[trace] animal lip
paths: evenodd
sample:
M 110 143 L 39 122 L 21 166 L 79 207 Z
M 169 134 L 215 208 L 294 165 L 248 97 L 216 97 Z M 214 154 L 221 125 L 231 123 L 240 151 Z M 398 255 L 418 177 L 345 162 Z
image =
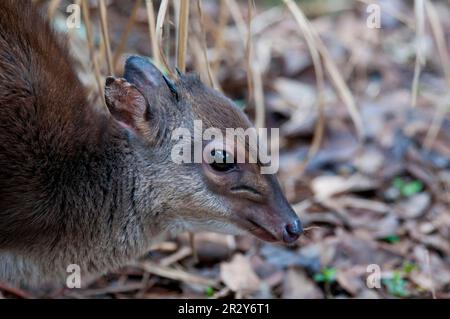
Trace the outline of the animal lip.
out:
M 260 225 L 254 221 L 248 218 L 245 219 L 246 222 L 245 229 L 258 238 L 265 241 L 270 242 L 275 242 L 280 241 L 273 234 L 264 227 Z

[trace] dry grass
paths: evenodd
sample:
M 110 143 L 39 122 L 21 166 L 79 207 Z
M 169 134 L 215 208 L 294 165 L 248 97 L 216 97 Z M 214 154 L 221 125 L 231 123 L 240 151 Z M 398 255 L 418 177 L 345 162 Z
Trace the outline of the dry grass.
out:
M 444 75 L 449 89 L 450 91 L 450 59 L 447 50 L 446 38 L 441 24 L 439 16 L 436 9 L 434 5 L 431 1 L 425 1 L 425 7 L 426 11 L 430 24 L 431 28 L 437 47 L 440 59 L 442 64 L 443 70 Z
M 152 57 L 156 65 L 161 66 L 160 51 L 160 50 L 157 33 L 156 30 L 156 25 L 155 14 L 152 0 L 146 0 L 146 10 L 148 19 L 148 23 L 150 40 L 152 48 Z
M 202 6 L 202 2 L 201 0 L 197 0 L 197 18 L 199 30 L 200 44 L 203 57 L 203 62 L 205 66 L 208 79 L 209 83 L 210 86 L 216 89 L 220 87 L 220 86 L 217 80 L 213 74 L 211 68 L 210 63 L 208 59 L 207 45 L 206 42 L 203 12 Z
M 179 18 L 177 28 L 177 67 L 181 72 L 185 72 L 186 68 L 186 60 L 187 46 L 188 36 L 189 12 L 189 8 L 190 0 L 182 0 L 180 4 L 179 11 Z
M 316 76 L 316 82 L 318 93 L 318 105 L 319 119 L 316 125 L 315 132 L 312 144 L 308 153 L 307 160 L 316 154 L 320 147 L 324 132 L 325 125 L 324 108 L 324 95 L 325 83 L 323 67 L 319 52 L 317 48 L 311 26 L 306 17 L 299 7 L 291 0 L 285 0 L 286 5 L 292 13 L 301 30 L 304 35 L 313 63 Z
M 253 50 L 252 27 L 253 12 L 254 4 L 253 0 L 248 0 L 248 14 L 247 37 L 246 53 L 247 69 L 247 76 L 248 90 L 249 102 L 253 98 L 255 105 L 255 124 L 256 128 L 261 128 L 265 127 L 265 109 L 264 94 L 263 81 L 260 67 L 259 62 Z
M 447 53 L 447 47 L 445 35 L 436 9 L 434 5 L 431 1 L 426 1 L 425 6 L 427 16 L 430 23 L 432 33 L 435 40 L 441 63 L 443 69 L 443 73 L 447 83 L 447 94 L 438 104 L 437 110 L 435 113 L 432 124 L 427 133 L 425 140 L 425 147 L 429 149 L 437 136 L 444 120 L 444 118 L 448 111 L 449 107 L 448 99 L 450 95 L 450 59 Z
M 224 51 L 225 41 L 224 32 L 230 15 L 233 19 L 243 43 L 246 53 L 248 96 L 249 100 L 254 102 L 256 111 L 255 122 L 257 127 L 263 127 L 265 122 L 264 87 L 263 79 L 254 49 L 252 35 L 253 0 L 248 0 L 248 18 L 246 22 L 236 0 L 221 0 L 218 23 L 212 26 L 209 20 L 209 28 L 213 27 L 213 59 L 209 61 L 205 35 L 206 31 L 201 0 L 197 0 L 196 16 L 200 32 L 196 41 L 192 41 L 193 53 L 198 61 L 203 61 L 205 66 L 203 73 L 207 75 L 207 80 L 212 87 L 221 89 L 216 76 Z M 324 105 L 325 72 L 347 108 L 356 128 L 359 137 L 365 136 L 360 114 L 353 95 L 323 42 L 299 6 L 293 0 L 283 0 L 296 21 L 308 47 L 316 74 L 317 102 L 319 116 L 308 158 L 312 157 L 320 147 L 325 128 Z M 415 20 L 408 17 L 388 6 L 383 6 L 382 10 L 416 31 L 416 60 L 411 92 L 411 105 L 416 106 L 419 92 L 420 74 L 425 61 L 421 44 L 425 27 L 425 14 L 428 17 L 443 68 L 443 72 L 450 89 L 450 61 L 446 51 L 445 36 L 436 9 L 431 1 L 415 0 Z M 106 57 L 108 74 L 114 74 L 114 68 L 125 49 L 127 40 L 135 22 L 137 12 L 141 4 L 141 0 L 136 1 L 131 12 L 128 22 L 113 56 L 112 57 L 108 33 L 107 11 L 105 1 L 98 0 L 103 46 L 98 50 L 93 43 L 92 28 L 86 1 L 82 1 L 83 14 L 86 22 L 86 34 L 88 41 L 90 54 L 99 91 L 103 89 L 102 78 L 97 53 L 103 53 Z M 161 1 L 156 20 L 152 0 L 146 0 L 149 32 L 153 58 L 156 65 L 165 68 L 173 78 L 174 74 L 163 51 L 163 31 L 171 2 L 167 0 Z M 177 17 L 176 65 L 181 71 L 185 71 L 188 39 L 190 1 L 185 1 L 173 2 Z M 446 105 L 441 103 L 433 124 L 428 133 L 425 145 L 429 147 L 437 134 L 446 112 Z M 60 4 L 60 0 L 49 0 L 48 13 L 52 17 Z M 371 4 L 376 2 L 369 0 L 357 0 L 362 3 Z
M 417 104 L 417 99 L 419 92 L 419 83 L 421 70 L 425 63 L 425 59 L 423 53 L 423 43 L 425 24 L 424 0 L 415 0 L 414 6 L 415 10 L 416 24 L 416 58 L 415 63 L 414 74 L 411 93 L 412 95 L 411 100 L 411 104 L 414 108 Z
M 161 65 L 158 67 L 164 66 L 173 78 L 174 75 L 169 65 L 162 49 L 163 35 L 164 28 L 164 24 L 168 8 L 169 2 L 168 0 L 162 0 L 159 8 L 156 23 L 156 37 L 158 45 L 158 52 L 160 52 L 156 55 L 160 61 Z
M 114 71 L 112 54 L 111 49 L 108 28 L 108 24 L 107 11 L 106 7 L 105 0 L 98 0 L 100 14 L 100 18 L 103 43 L 106 57 L 108 70 L 109 75 L 114 75 Z
M 141 0 L 136 0 L 136 1 L 132 9 L 130 17 L 128 20 L 126 27 L 119 41 L 119 43 L 115 51 L 113 58 L 113 65 L 115 69 L 119 60 L 124 50 L 130 33 L 135 23 L 137 12 L 141 5 Z M 153 31 L 154 29 L 154 15 L 153 17 L 153 23 L 152 23 L 149 18 L 149 23 L 150 29 L 153 24 Z M 150 1 L 151 0 L 147 0 L 147 2 Z M 152 35 L 156 33 L 151 33 Z M 151 38 L 153 39 L 153 35 Z
M 311 47 L 315 47 L 320 54 L 324 62 L 325 68 L 339 95 L 345 104 L 354 123 L 359 138 L 361 139 L 364 135 L 364 131 L 361 116 L 357 107 L 354 97 L 336 65 L 328 50 L 314 29 L 311 27 L 309 22 L 296 3 L 291 0 L 284 0 L 285 4 L 289 4 L 290 11 L 294 10 L 296 13 L 296 19 L 300 18 L 300 21 L 305 20 L 302 23 L 304 32 L 305 30 L 310 38 L 308 46 L 311 51 Z
M 218 23 L 214 31 L 214 49 L 216 53 L 214 60 L 212 63 L 212 71 L 215 75 L 218 72 L 221 60 L 221 53 L 223 49 L 225 44 L 224 33 L 229 16 L 229 12 L 227 9 L 227 5 L 225 0 L 220 0 L 219 14 L 219 18 Z
M 86 30 L 86 34 L 89 50 L 90 59 L 93 64 L 95 77 L 100 95 L 102 99 L 104 107 L 106 108 L 105 98 L 103 92 L 103 85 L 102 78 L 99 65 L 96 56 L 96 50 L 93 37 L 92 24 L 90 18 L 89 9 L 87 0 L 82 0 L 81 4 L 82 6 L 82 11 L 84 19 Z
M 245 49 L 247 76 L 247 91 L 248 102 L 254 101 L 255 105 L 255 125 L 258 129 L 264 127 L 265 119 L 265 109 L 263 83 L 261 71 L 259 67 L 257 59 L 253 52 L 252 30 L 253 0 L 248 0 L 248 15 L 247 24 L 246 24 L 238 4 L 235 0 L 225 0 L 225 3 L 236 26 Z

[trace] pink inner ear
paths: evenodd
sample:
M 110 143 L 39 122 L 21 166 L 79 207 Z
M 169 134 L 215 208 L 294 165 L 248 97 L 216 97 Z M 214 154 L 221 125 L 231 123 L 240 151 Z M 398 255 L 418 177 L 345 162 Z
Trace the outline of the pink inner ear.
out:
M 134 132 L 134 129 L 129 125 L 122 121 L 118 121 L 118 122 L 120 125 L 122 127 L 128 130 L 130 130 Z
M 111 77 L 106 80 L 105 95 L 106 103 L 112 115 L 123 128 L 130 130 L 136 133 L 139 130 L 137 124 L 143 119 L 145 111 L 146 105 L 145 99 L 139 91 L 131 84 L 124 79 L 120 78 L 113 78 Z

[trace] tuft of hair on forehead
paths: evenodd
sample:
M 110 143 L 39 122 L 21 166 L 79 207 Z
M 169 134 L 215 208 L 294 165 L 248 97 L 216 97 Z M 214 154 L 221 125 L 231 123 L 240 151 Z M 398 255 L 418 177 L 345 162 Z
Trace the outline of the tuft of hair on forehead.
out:
M 193 73 L 181 76 L 176 85 L 181 87 L 182 94 L 182 98 L 188 99 L 192 107 L 194 118 L 202 121 L 204 129 L 211 127 L 214 127 L 223 130 L 227 128 L 241 128 L 246 129 L 253 126 L 252 124 L 244 112 L 239 108 L 228 98 L 221 93 L 205 85 L 197 74 Z

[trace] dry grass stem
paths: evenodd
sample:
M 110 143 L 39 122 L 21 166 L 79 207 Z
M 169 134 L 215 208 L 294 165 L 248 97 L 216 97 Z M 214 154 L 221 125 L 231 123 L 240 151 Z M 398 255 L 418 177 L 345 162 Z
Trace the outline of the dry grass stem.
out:
M 430 22 L 431 30 L 435 39 L 436 44 L 443 69 L 444 75 L 449 89 L 450 91 L 450 60 L 449 56 L 447 52 L 447 46 L 446 39 L 439 16 L 436 9 L 434 5 L 431 1 L 425 1 L 425 7 L 429 22 Z
M 444 120 L 445 115 L 449 109 L 448 99 L 450 92 L 450 59 L 447 53 L 447 46 L 446 39 L 439 16 L 435 7 L 431 1 L 425 1 L 425 9 L 437 47 L 445 78 L 447 83 L 447 95 L 439 104 L 432 123 L 427 133 L 425 140 L 425 147 L 430 148 L 434 140 L 437 136 Z
M 158 276 L 170 279 L 199 285 L 207 287 L 217 287 L 218 281 L 206 278 L 191 274 L 183 270 L 176 269 L 162 266 L 155 263 L 146 261 L 141 263 L 137 266 L 143 269 L 148 272 Z
M 114 68 L 116 67 L 119 60 L 124 50 L 130 33 L 135 23 L 136 17 L 138 10 L 141 5 L 141 0 L 136 0 L 134 6 L 133 6 L 131 14 L 124 31 L 119 41 L 119 43 L 115 51 L 113 58 L 113 64 Z
M 215 29 L 214 40 L 214 50 L 215 54 L 214 56 L 214 60 L 212 64 L 212 72 L 217 75 L 221 60 L 221 52 L 223 49 L 225 42 L 224 31 L 227 25 L 229 16 L 229 12 L 227 9 L 226 0 L 220 0 L 219 17 L 218 25 Z
M 430 127 L 427 132 L 426 136 L 424 140 L 424 147 L 427 149 L 431 149 L 434 141 L 438 135 L 440 129 L 444 121 L 445 116 L 447 113 L 450 106 L 449 101 L 450 96 L 448 95 L 439 101 L 435 101 L 438 105 L 434 114 L 432 123 Z
M 355 126 L 358 137 L 362 139 L 364 135 L 364 129 L 362 119 L 352 93 L 344 80 L 331 55 L 326 47 L 312 26 L 308 28 L 309 22 L 296 3 L 291 0 L 283 0 L 293 14 L 296 19 L 305 20 L 307 23 L 305 28 L 309 30 L 310 36 L 312 36 L 314 45 L 321 56 L 323 60 L 325 68 L 337 92 L 347 107 L 351 118 Z
M 248 0 L 248 15 L 246 35 L 246 53 L 247 75 L 248 101 L 250 102 L 254 96 L 253 93 L 253 51 L 252 53 L 253 47 L 252 42 L 251 25 L 253 13 L 253 7 L 252 0 Z
M 246 50 L 245 50 L 247 70 L 247 74 L 248 98 L 249 102 L 254 98 L 255 106 L 255 125 L 257 128 L 264 127 L 265 119 L 264 93 L 262 76 L 261 71 L 253 53 L 252 35 L 251 24 L 253 12 L 253 7 L 254 5 L 252 0 L 248 0 L 248 24 L 246 25 L 243 17 L 235 0 L 225 0 L 228 8 L 238 30 Z
M 236 0 L 224 0 L 233 19 L 235 23 L 241 37 L 243 43 L 246 43 L 247 33 L 247 27 L 238 4 L 237 4 Z
M 159 66 L 164 66 L 173 78 L 173 73 L 165 57 L 162 47 L 162 42 L 164 28 L 164 24 L 167 11 L 169 2 L 168 0 L 162 0 L 159 8 L 157 17 L 156 26 L 156 36 L 158 44 L 158 48 L 160 63 L 162 64 Z
M 104 48 L 106 55 L 108 71 L 109 75 L 114 75 L 113 61 L 112 56 L 111 50 L 108 30 L 107 15 L 107 11 L 106 7 L 105 0 L 98 0 L 100 15 L 101 28 Z
M 180 71 L 185 73 L 186 67 L 186 55 L 187 49 L 189 14 L 189 8 L 190 0 L 182 0 L 180 4 L 179 12 L 179 16 L 177 30 L 177 66 Z
M 415 0 L 414 6 L 416 19 L 416 55 L 414 74 L 412 85 L 412 92 L 411 103 L 412 107 L 416 107 L 418 95 L 420 75 L 422 66 L 425 64 L 425 59 L 423 53 L 423 44 L 425 24 L 424 0 Z
M 93 64 L 95 76 L 99 92 L 99 96 L 100 96 L 103 102 L 104 107 L 106 108 L 106 105 L 103 92 L 103 87 L 102 78 L 97 60 L 95 54 L 95 48 L 93 36 L 92 25 L 90 20 L 89 9 L 87 0 L 82 0 L 81 4 L 82 8 L 86 30 L 86 34 L 89 50 L 90 58 Z
M 197 9 L 199 25 L 202 51 L 203 55 L 209 82 L 210 86 L 217 88 L 218 84 L 213 75 L 211 69 L 208 57 L 207 50 L 206 37 L 203 19 L 202 1 L 201 0 L 197 0 Z
M 152 57 L 154 61 L 157 66 L 161 66 L 160 51 L 157 33 L 156 30 L 156 22 L 154 9 L 153 2 L 152 0 L 146 0 L 146 9 L 148 20 L 148 24 L 150 40 L 152 48 Z
M 304 164 L 306 164 L 308 160 L 316 154 L 320 147 L 323 137 L 325 124 L 324 105 L 324 96 L 325 84 L 323 67 L 313 34 L 311 26 L 306 17 L 299 7 L 291 0 L 284 1 L 292 13 L 295 19 L 298 24 L 307 44 L 313 63 L 316 76 L 316 82 L 318 93 L 317 101 L 319 117 L 315 129 L 313 141 L 308 153 L 308 155 Z

